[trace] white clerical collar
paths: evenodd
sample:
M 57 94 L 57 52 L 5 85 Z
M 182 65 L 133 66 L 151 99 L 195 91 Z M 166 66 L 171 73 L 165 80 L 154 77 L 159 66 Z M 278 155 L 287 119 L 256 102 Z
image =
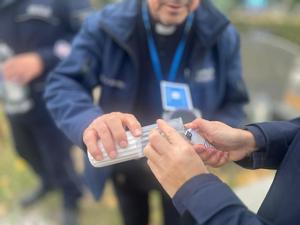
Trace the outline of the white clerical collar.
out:
M 156 23 L 155 25 L 155 29 L 156 33 L 160 35 L 164 35 L 166 36 L 174 34 L 176 30 L 176 26 L 167 26 L 160 23 Z

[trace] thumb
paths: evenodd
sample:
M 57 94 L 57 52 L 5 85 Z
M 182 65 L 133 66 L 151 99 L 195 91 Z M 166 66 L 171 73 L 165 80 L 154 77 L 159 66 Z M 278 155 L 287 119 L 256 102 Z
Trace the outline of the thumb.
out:
M 171 144 L 181 144 L 185 143 L 185 141 L 181 135 L 172 127 L 165 121 L 160 119 L 156 121 L 159 129 L 164 135 Z
M 205 138 L 207 138 L 208 135 L 210 130 L 211 130 L 211 123 L 213 123 L 209 121 L 201 118 L 198 118 L 191 122 L 192 123 L 186 124 L 187 129 L 188 128 L 190 128 L 196 131 L 202 136 Z

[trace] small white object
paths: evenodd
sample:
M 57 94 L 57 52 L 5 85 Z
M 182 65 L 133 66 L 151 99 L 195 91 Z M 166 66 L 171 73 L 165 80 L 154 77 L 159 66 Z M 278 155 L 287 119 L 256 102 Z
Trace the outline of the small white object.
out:
M 70 53 L 71 51 L 71 47 L 70 43 L 64 40 L 60 40 L 56 41 L 56 42 L 54 46 L 54 52 L 57 57 L 62 60 L 66 58 Z
M 176 30 L 176 26 L 169 26 L 161 24 L 162 23 L 158 23 L 155 25 L 155 29 L 156 33 L 162 35 L 166 36 L 174 34 Z
M 214 146 L 213 146 L 197 132 L 195 130 L 191 129 L 187 129 L 185 132 L 185 135 L 188 140 L 193 144 L 200 144 L 205 146 L 205 148 L 214 148 Z
M 176 91 L 175 90 L 172 94 L 173 99 L 177 100 L 180 99 L 180 93 Z
M 29 88 L 26 86 L 21 85 L 15 82 L 8 81 L 4 81 L 4 103 L 5 111 L 9 114 L 20 114 L 28 112 L 33 107 L 33 103 L 32 99 L 29 98 Z

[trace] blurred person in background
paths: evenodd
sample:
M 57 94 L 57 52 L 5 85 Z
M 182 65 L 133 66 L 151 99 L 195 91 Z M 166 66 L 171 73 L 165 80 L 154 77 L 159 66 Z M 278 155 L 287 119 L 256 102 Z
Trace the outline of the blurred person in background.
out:
M 192 145 L 165 122 L 161 120 L 158 121 L 158 130 L 152 132 L 149 138 L 149 143 L 145 148 L 145 154 L 148 158 L 148 163 L 153 173 L 173 200 L 174 205 L 182 215 L 189 215 L 194 219 L 194 224 L 208 225 L 251 225 L 298 225 L 300 220 L 299 212 L 300 206 L 298 195 L 300 184 L 299 178 L 300 142 L 300 118 L 289 121 L 275 121 L 246 125 L 245 130 L 232 128 L 223 123 L 214 121 L 213 122 L 198 118 L 186 126 L 195 130 L 216 147 L 208 149 L 201 145 Z M 277 173 L 266 197 L 256 215 L 247 209 L 230 188 L 214 175 L 209 173 L 205 164 L 218 168 L 231 160 L 235 161 L 242 166 L 251 169 L 277 169 Z
M 0 54 L 2 98 L 5 110 L 11 129 L 14 145 L 19 155 L 25 159 L 39 178 L 40 186 L 20 201 L 23 207 L 30 206 L 42 198 L 45 194 L 54 189 L 61 190 L 63 197 L 63 224 L 71 225 L 76 224 L 79 200 L 82 194 L 81 187 L 81 181 L 75 171 L 70 156 L 71 143 L 56 126 L 47 110 L 42 96 L 45 88 L 45 80 L 48 72 L 55 67 L 57 63 L 69 53 L 69 42 L 79 29 L 83 17 L 89 8 L 89 1 L 81 0 L 72 1 L 66 0 L 0 0 Z
M 243 106 L 247 103 L 248 97 L 241 73 L 241 65 L 239 50 L 239 37 L 234 27 L 224 15 L 217 10 L 209 0 L 126 0 L 106 7 L 88 18 L 81 31 L 74 40 L 71 54 L 50 74 L 45 94 L 47 105 L 58 125 L 72 141 L 83 149 L 87 149 L 96 160 L 103 159 L 96 141 L 101 140 L 107 152 L 112 159 L 116 156 L 115 145 L 126 147 L 128 142 L 124 131 L 128 128 L 135 136 L 141 135 L 141 123 L 145 125 L 150 124 L 157 119 L 171 114 L 173 109 L 200 110 L 204 118 L 217 119 L 237 127 L 244 117 Z M 180 224 L 180 219 L 170 199 L 155 179 L 144 160 L 137 160 L 112 166 L 112 177 L 125 225 L 148 225 L 149 209 L 148 199 L 150 190 L 159 190 L 162 197 L 164 224 L 169 225 Z M 101 85 L 101 97 L 98 105 L 93 105 L 92 90 Z M 167 90 L 172 90 L 171 95 L 166 96 L 170 101 L 163 102 L 161 94 Z M 90 173 L 89 179 L 92 183 L 98 182 L 100 178 Z M 93 194 L 98 197 L 102 187 L 97 186 Z M 189 224 L 183 219 L 182 224 Z

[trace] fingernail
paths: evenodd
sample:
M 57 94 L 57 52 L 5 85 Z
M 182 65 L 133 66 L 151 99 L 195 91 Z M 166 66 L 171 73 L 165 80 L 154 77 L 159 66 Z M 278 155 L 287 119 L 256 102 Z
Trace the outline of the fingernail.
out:
M 114 157 L 115 159 L 117 155 L 115 151 L 113 151 L 109 153 L 110 158 L 114 159 Z
M 101 155 L 96 155 L 96 160 L 100 161 L 104 159 L 103 158 Z
M 140 136 L 142 133 L 140 129 L 136 129 L 134 132 L 134 133 L 136 136 Z
M 127 146 L 127 142 L 125 141 L 121 141 L 120 144 L 121 149 L 122 148 L 126 148 Z
M 197 152 L 200 153 L 204 152 L 204 149 L 202 148 L 198 149 L 197 148 Z

